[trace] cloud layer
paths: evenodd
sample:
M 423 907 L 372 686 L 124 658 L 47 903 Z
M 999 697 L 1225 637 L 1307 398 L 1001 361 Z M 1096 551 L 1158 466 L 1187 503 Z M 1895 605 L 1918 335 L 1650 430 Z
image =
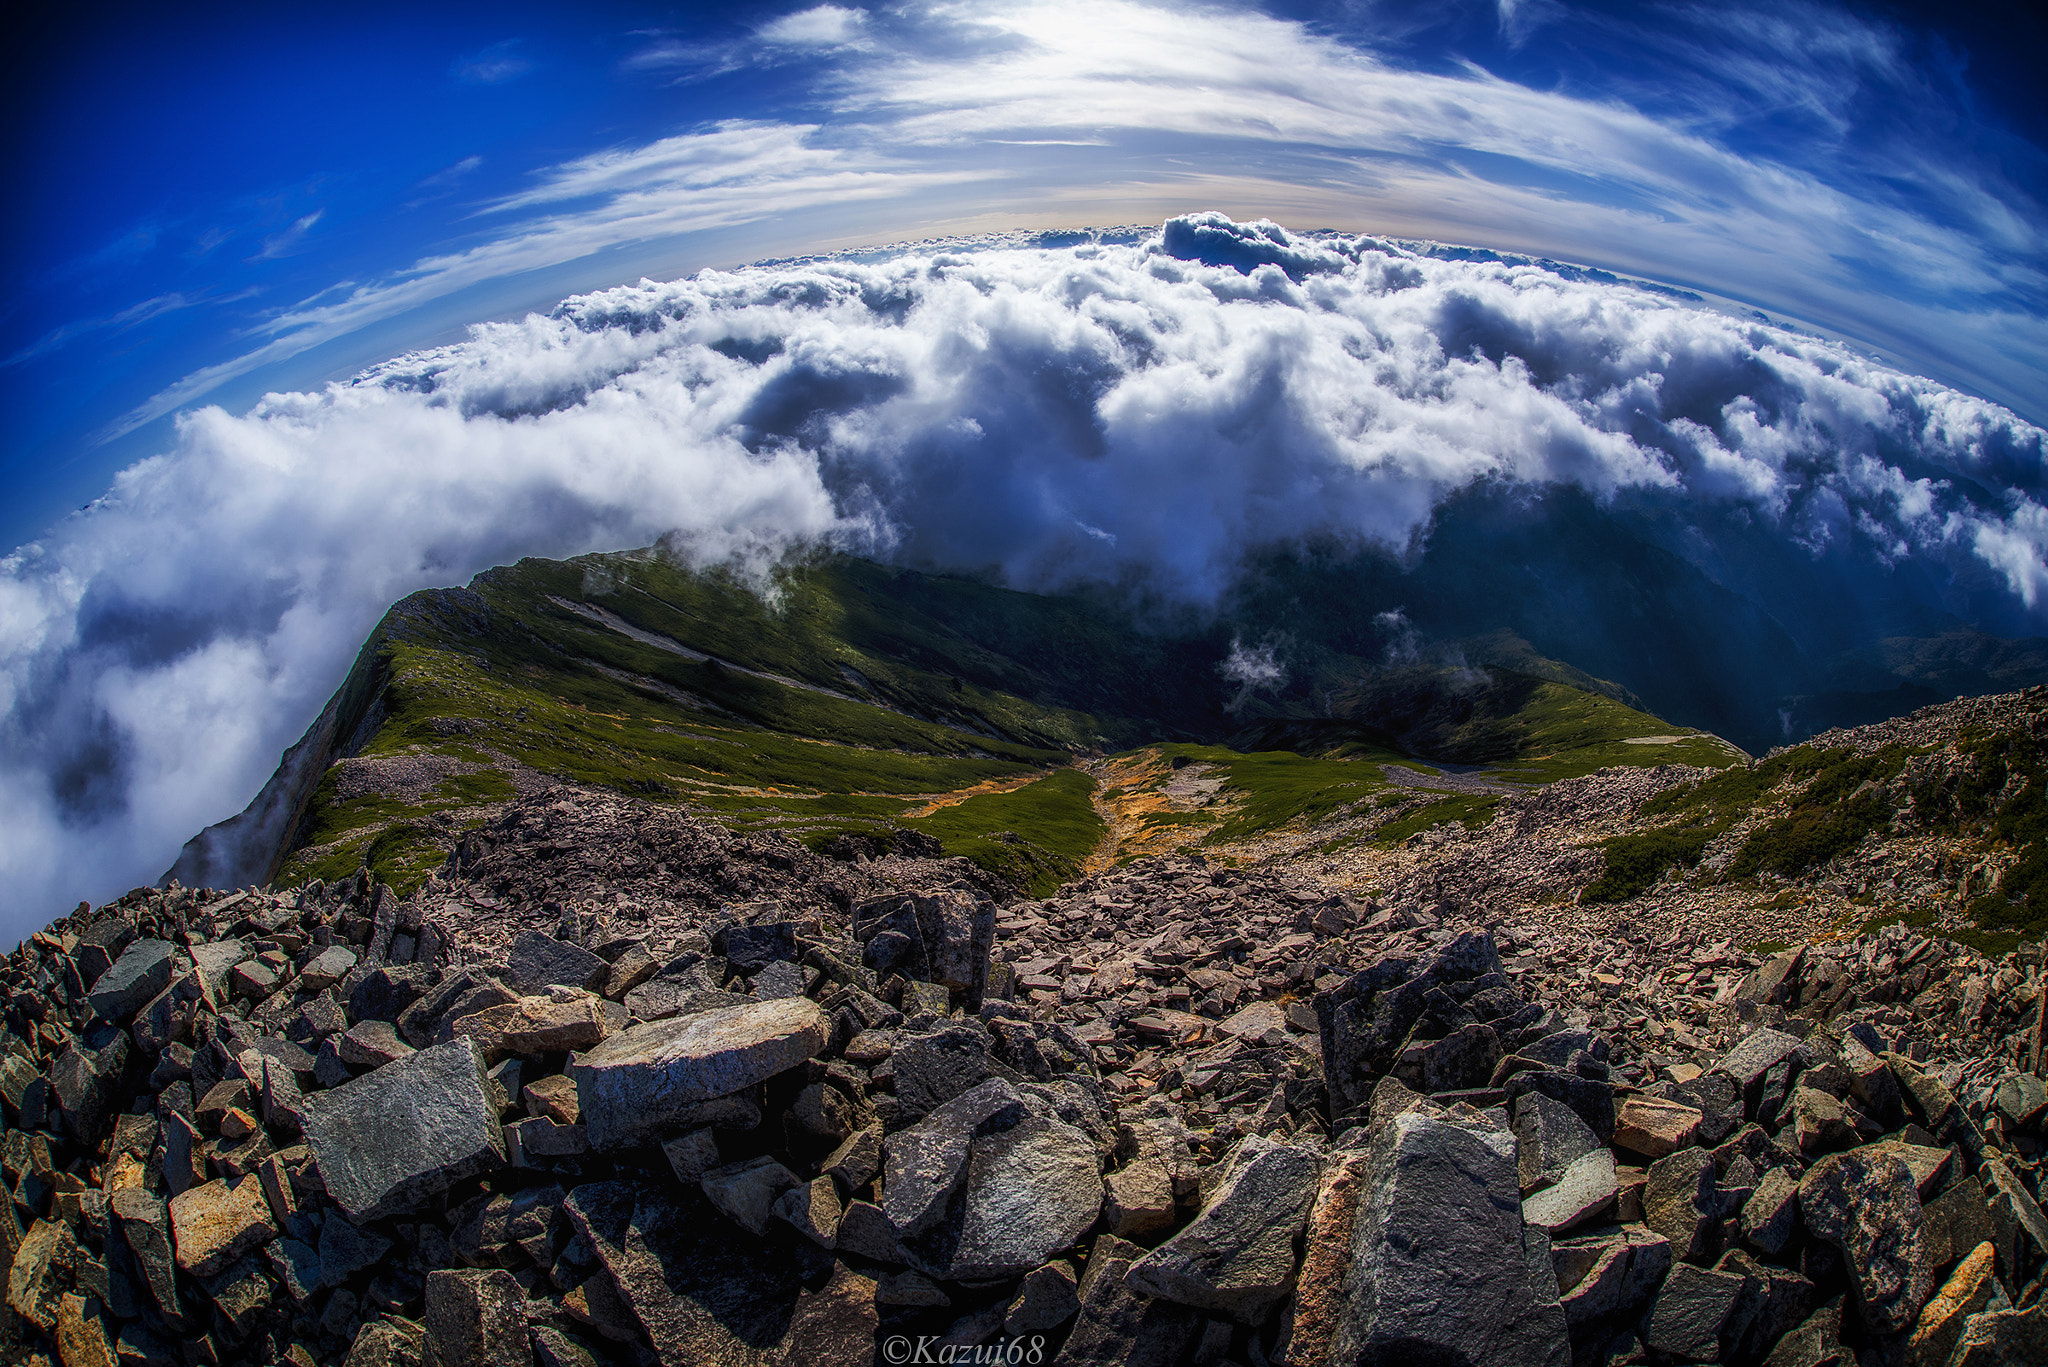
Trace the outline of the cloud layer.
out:
M 366 631 L 393 599 L 515 558 L 644 545 L 667 533 L 707 561 L 819 541 L 931 568 L 996 571 L 1021 588 L 1121 581 L 1199 603 L 1220 596 L 1250 549 L 1314 536 L 1406 548 L 1445 496 L 1479 481 L 1566 486 L 1667 511 L 1704 536 L 1695 558 L 1713 567 L 1715 529 L 1741 525 L 1821 575 L 1915 566 L 2028 623 L 2048 615 L 2048 509 L 2040 500 L 2044 433 L 1996 406 L 1865 360 L 1833 343 L 1691 305 L 1662 292 L 1536 264 L 1196 215 L 1155 232 L 974 242 L 699 275 L 588 294 L 516 323 L 478 326 L 465 344 L 401 357 L 320 393 L 273 394 L 241 417 L 209 408 L 182 419 L 174 449 L 125 470 L 105 498 L 0 566 L 0 933 L 22 934 L 79 898 L 102 899 L 160 874 L 186 838 L 246 803 L 336 685 Z
M 1898 31 L 1824 4 L 1659 11 L 1655 21 L 1573 16 L 1583 44 L 1612 48 L 1595 82 L 1519 82 L 1467 63 L 1404 64 L 1399 34 L 1275 17 L 1248 7 L 1163 5 L 1133 0 L 1003 0 L 991 4 L 917 3 L 879 12 L 827 4 L 774 18 L 743 43 L 699 50 L 658 38 L 623 62 L 626 71 L 679 71 L 685 83 L 748 69 L 763 78 L 805 63 L 797 97 L 536 169 L 528 187 L 481 205 L 449 244 L 273 311 L 243 331 L 235 353 L 183 376 L 102 430 L 117 436 L 202 397 L 222 384 L 467 290 L 499 288 L 542 271 L 615 279 L 610 254 L 685 250 L 739 224 L 771 224 L 781 241 L 827 242 L 855 215 L 867 240 L 936 222 L 1111 223 L 1200 204 L 1255 206 L 1298 222 L 1489 244 L 1589 261 L 1712 290 L 1822 325 L 2036 414 L 2048 410 L 2048 274 L 2034 148 L 1988 152 L 1970 142 L 1968 100 L 1914 61 Z M 1544 11 L 1509 9 L 1509 27 L 1537 27 Z M 288 251 L 304 231 L 297 225 L 275 239 Z

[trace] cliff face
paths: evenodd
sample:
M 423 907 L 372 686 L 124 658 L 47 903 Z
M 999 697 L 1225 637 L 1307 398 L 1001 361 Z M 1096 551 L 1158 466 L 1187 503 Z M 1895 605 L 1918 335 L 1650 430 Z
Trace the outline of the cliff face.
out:
M 305 821 L 320 780 L 336 761 L 354 752 L 374 725 L 386 671 L 383 650 L 390 618 L 364 644 L 343 683 L 299 741 L 283 754 L 277 770 L 243 812 L 206 828 L 189 840 L 161 882 L 175 881 L 190 887 L 236 888 L 267 885 L 282 866 Z

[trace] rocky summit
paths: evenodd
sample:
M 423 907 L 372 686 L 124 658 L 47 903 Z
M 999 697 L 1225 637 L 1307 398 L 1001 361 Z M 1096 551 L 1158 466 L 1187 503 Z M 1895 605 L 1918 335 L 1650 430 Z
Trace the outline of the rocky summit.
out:
M 511 801 L 403 896 L 370 872 L 267 889 L 148 888 L 50 924 L 5 959 L 0 1069 L 4 1358 L 45 1367 L 182 1364 L 510 1367 L 980 1362 L 1220 1367 L 1735 1363 L 1787 1367 L 1968 1367 L 2048 1361 L 2044 960 L 2040 941 L 1986 939 L 1960 919 L 1965 892 L 2025 908 L 2026 846 L 1962 862 L 1938 801 L 1985 773 L 1976 733 L 1895 724 L 1838 738 L 1851 763 L 1622 770 L 1491 797 L 1485 823 L 1360 845 L 1355 811 L 1302 819 L 1264 852 L 1182 846 L 1095 862 L 1042 897 L 930 842 L 806 844 L 568 781 Z M 1758 841 L 1791 841 L 1825 783 L 1865 824 L 1788 899 L 1738 867 Z M 1927 916 L 1885 920 L 1869 892 L 1885 867 L 1889 892 L 1930 891 Z M 1632 849 L 1683 853 L 1643 875 Z

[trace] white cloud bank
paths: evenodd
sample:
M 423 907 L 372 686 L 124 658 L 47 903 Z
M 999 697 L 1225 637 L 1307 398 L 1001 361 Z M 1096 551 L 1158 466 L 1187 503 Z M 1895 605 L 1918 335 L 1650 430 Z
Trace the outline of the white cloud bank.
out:
M 1705 288 L 1825 326 L 2038 413 L 2048 366 L 2048 236 L 2031 190 L 1945 135 L 1852 138 L 1843 110 L 1865 104 L 1946 110 L 1949 98 L 1920 80 L 1885 26 L 1823 5 L 1701 12 L 1695 80 L 1671 79 L 1662 113 L 1607 92 L 1531 88 L 1477 69 L 1408 70 L 1368 31 L 1343 36 L 1247 8 L 1118 0 L 998 0 L 994 3 L 915 3 L 876 12 L 828 3 L 764 23 L 752 43 L 708 54 L 661 38 L 624 63 L 630 70 L 682 66 L 698 75 L 813 61 L 801 114 L 780 106 L 536 170 L 532 188 L 483 207 L 468 238 L 270 314 L 247 329 L 240 352 L 185 375 L 102 431 L 110 439 L 196 400 L 223 384 L 466 290 L 585 264 L 579 279 L 618 279 L 611 252 L 690 248 L 735 225 L 768 224 L 783 241 L 836 242 L 850 213 L 860 215 L 866 240 L 925 232 L 934 221 L 1015 226 L 1115 222 L 1223 204 L 1296 222 L 1536 251 Z M 1797 135 L 1762 140 L 1739 132 L 1745 116 L 1789 102 L 1811 107 Z
M 1948 566 L 1996 581 L 2016 610 L 2038 612 L 2048 585 L 2048 512 L 2037 499 L 2045 435 L 2002 408 L 1861 359 L 1837 345 L 1691 306 L 1631 285 L 1578 280 L 1533 265 L 1448 259 L 1369 238 L 1306 237 L 1209 215 L 1104 242 L 962 244 L 640 283 L 569 300 L 548 316 L 477 327 L 466 344 L 402 357 L 320 393 L 273 394 L 242 417 L 207 408 L 182 419 L 174 449 L 125 470 L 106 497 L 0 567 L 0 932 L 22 934 L 79 898 L 101 899 L 159 875 L 188 836 L 242 807 L 334 688 L 365 633 L 393 599 L 519 557 L 638 546 L 677 531 L 705 558 L 821 540 L 936 568 L 996 568 L 1024 588 L 1133 577 L 1197 601 L 1223 591 L 1246 549 L 1313 535 L 1402 546 L 1447 494 L 1486 479 L 1660 500 L 1696 526 L 1736 516 L 1816 555 Z

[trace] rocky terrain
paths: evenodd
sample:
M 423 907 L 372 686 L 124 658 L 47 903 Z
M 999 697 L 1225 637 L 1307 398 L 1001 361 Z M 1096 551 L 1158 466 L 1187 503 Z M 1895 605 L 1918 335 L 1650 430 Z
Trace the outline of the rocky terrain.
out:
M 1280 1364 L 1982 1364 L 2048 1361 L 2044 957 L 2036 939 L 1990 956 L 1922 924 L 1885 923 L 1857 881 L 1832 896 L 1859 916 L 1714 877 L 1838 770 L 1775 759 L 1742 773 L 1785 776 L 1736 821 L 1719 818 L 1708 770 L 1638 768 L 1506 795 L 1483 824 L 1438 826 L 1389 849 L 1356 841 L 1356 812 L 1266 839 L 1267 851 L 1169 851 L 1103 867 L 1036 900 L 922 837 L 844 839 L 821 853 L 774 832 L 735 833 L 673 807 L 569 783 L 509 801 L 406 897 L 365 874 L 271 890 L 144 889 L 56 922 L 5 959 L 0 1074 L 4 1357 L 34 1364 L 760 1364 L 974 1362 L 1276 1367 Z M 1906 819 L 1976 752 L 1970 723 L 1922 716 L 1899 736 L 1836 738 L 1872 760 L 1923 747 L 1849 797 L 1896 792 L 1890 825 L 1784 887 L 1845 883 L 1888 842 L 1968 840 Z M 1586 900 L 1615 837 L 1677 822 L 1704 851 L 1626 899 Z M 2028 735 L 2041 700 L 2016 699 L 1998 724 Z M 1951 861 L 1919 876 L 1957 912 Z M 2020 862 L 1978 850 L 1986 887 Z

